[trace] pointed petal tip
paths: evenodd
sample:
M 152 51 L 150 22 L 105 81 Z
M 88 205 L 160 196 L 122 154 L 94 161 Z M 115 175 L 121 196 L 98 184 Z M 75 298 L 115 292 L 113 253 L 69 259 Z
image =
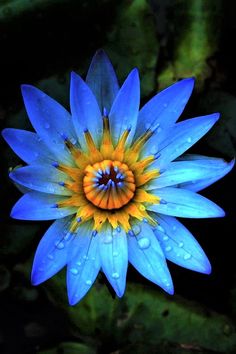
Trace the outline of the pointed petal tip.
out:
M 170 287 L 168 287 L 164 288 L 165 292 L 166 292 L 170 295 L 174 295 L 174 288 L 172 284 Z
M 7 141 L 8 135 L 10 128 L 4 128 L 1 132 L 1 134 L 5 141 Z

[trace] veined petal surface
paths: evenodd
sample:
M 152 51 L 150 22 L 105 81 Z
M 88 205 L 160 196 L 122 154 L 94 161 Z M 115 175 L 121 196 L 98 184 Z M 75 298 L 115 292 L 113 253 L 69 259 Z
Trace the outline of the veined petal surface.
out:
M 172 294 L 174 292 L 172 280 L 166 262 L 165 257 L 157 239 L 154 234 L 150 226 L 145 223 L 143 223 L 138 226 L 141 227 L 141 232 L 137 235 L 128 235 L 128 244 L 129 260 L 132 265 L 145 277 L 149 280 L 153 282 L 163 288 L 167 293 Z
M 51 161 L 55 160 L 55 156 L 47 147 L 39 136 L 35 133 L 28 131 L 17 129 L 11 128 L 7 128 L 2 131 L 3 137 L 13 150 L 21 159 L 27 163 L 32 163 L 36 161 Z
M 98 249 L 98 236 L 93 237 L 91 230 L 91 224 L 80 225 L 77 234 L 71 244 L 73 251 L 71 255 L 70 254 L 71 259 L 68 263 L 67 272 L 67 282 L 68 296 L 70 305 L 74 305 L 83 298 L 90 288 L 94 282 L 101 267 L 100 263 L 100 259 Z
M 169 187 L 152 190 L 153 194 L 161 198 L 160 204 L 147 205 L 147 209 L 159 213 L 172 216 L 191 218 L 204 218 L 223 217 L 225 214 L 223 210 L 218 206 L 214 203 L 206 198 L 198 194 L 188 190 L 177 188 Z
M 192 92 L 194 84 L 194 78 L 188 78 L 180 81 L 174 84 L 162 91 L 156 95 L 144 105 L 140 111 L 138 116 L 137 127 L 135 137 L 136 138 L 144 133 L 148 128 L 154 129 L 159 126 L 163 129 L 163 130 L 172 126 L 177 120 L 181 114 Z
M 67 256 L 69 244 L 71 240 L 71 234 L 69 233 L 69 229 L 72 218 L 71 216 L 67 216 L 67 217 L 57 220 L 52 224 L 43 237 L 40 242 L 37 249 L 34 259 L 31 277 L 32 284 L 37 285 L 45 281 L 51 277 L 59 271 L 66 265 L 67 261 Z
M 114 289 L 118 297 L 123 296 L 125 289 L 126 281 L 126 277 L 128 262 L 128 253 L 127 238 L 126 234 L 123 230 L 117 231 L 116 229 L 112 230 L 110 226 L 106 228 L 98 235 L 99 239 L 99 250 L 101 262 L 102 269 L 110 283 Z
M 209 274 L 211 271 L 211 266 L 209 261 L 207 257 L 199 244 L 193 236 L 179 221 L 172 217 L 164 215 L 159 215 L 155 214 L 154 217 L 158 223 L 158 226 L 153 230 L 161 246 L 166 258 L 176 264 L 188 269 L 202 273 Z
M 92 91 L 98 102 L 100 110 L 103 115 L 104 108 L 109 113 L 113 102 L 119 90 L 119 86 L 117 78 L 113 67 L 106 53 L 102 50 L 98 50 L 95 54 L 90 65 L 86 78 L 86 82 Z
M 72 195 L 72 192 L 64 187 L 63 183 L 68 179 L 67 175 L 61 171 L 60 171 L 52 166 L 44 164 L 40 165 L 35 165 L 27 166 L 20 168 L 16 169 L 10 173 L 10 177 L 13 181 L 31 189 L 41 192 L 60 195 L 68 196 Z
M 54 195 L 38 192 L 33 191 L 25 194 L 20 198 L 14 206 L 11 212 L 11 217 L 16 219 L 25 220 L 50 220 L 62 218 L 68 215 L 75 214 L 78 208 L 72 207 L 65 207 L 57 208 L 57 203 L 67 199 L 67 197 Z
M 96 144 L 98 145 L 101 139 L 102 131 L 102 115 L 95 97 L 93 93 L 89 87 L 80 76 L 73 72 L 71 74 L 70 101 L 73 123 L 80 143 L 83 148 L 86 149 L 86 145 L 84 137 L 84 132 L 88 130 L 91 134 Z
M 73 141 L 75 140 L 76 136 L 74 131 L 71 117 L 64 107 L 40 90 L 30 85 L 22 85 L 22 93 L 27 113 L 34 128 L 47 146 L 50 151 L 57 157 L 58 161 L 71 164 L 73 163 L 71 156 L 64 143 L 64 138 L 65 136 Z
M 111 108 L 109 115 L 111 130 L 112 135 L 114 143 L 117 143 L 120 137 L 124 130 L 131 129 L 128 137 L 127 142 L 130 143 L 135 133 L 139 108 L 140 100 L 140 86 L 139 77 L 137 69 L 133 69 L 130 73 L 122 86 L 119 91 Z

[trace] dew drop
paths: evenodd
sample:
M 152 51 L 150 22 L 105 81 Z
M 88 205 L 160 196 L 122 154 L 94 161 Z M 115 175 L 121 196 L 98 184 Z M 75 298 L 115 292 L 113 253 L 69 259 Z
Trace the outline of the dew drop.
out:
M 47 258 L 48 256 L 48 259 L 53 260 L 54 258 L 55 257 L 51 254 L 48 254 Z
M 188 253 L 184 255 L 184 260 L 189 260 L 191 258 L 191 254 Z
M 117 230 L 115 229 L 112 230 L 112 235 L 115 236 L 117 235 Z
M 142 239 L 141 237 L 138 241 L 138 244 L 141 249 L 146 249 L 150 247 L 150 240 L 148 238 L 144 237 Z
M 76 265 L 81 266 L 81 262 L 79 260 L 77 263 L 76 261 Z
M 63 242 L 56 242 L 55 244 L 56 248 L 61 249 L 59 250 L 64 249 L 65 246 Z
M 163 106 L 165 108 L 169 105 L 166 103 L 164 103 Z
M 71 268 L 70 271 L 73 275 L 77 275 L 78 274 L 78 270 L 75 268 Z
M 158 225 L 157 228 L 160 232 L 164 233 L 165 232 L 164 228 L 160 225 Z
M 106 235 L 103 242 L 106 244 L 108 244 L 112 243 L 113 238 L 112 237 L 111 235 Z
M 112 274 L 112 278 L 117 279 L 119 279 L 120 276 L 119 273 L 115 272 L 113 273 Z
M 182 243 L 184 242 L 179 242 L 178 246 L 181 248 L 182 248 L 184 244 Z
M 172 229 L 174 231 L 176 231 L 177 227 L 176 229 L 176 226 L 173 226 Z
M 165 241 L 169 240 L 169 238 L 166 234 L 164 237 L 163 235 L 163 241 Z
M 83 258 L 84 260 L 88 260 L 88 256 L 86 255 L 84 255 Z
M 116 257 L 120 254 L 116 251 L 114 251 L 112 255 L 114 256 L 112 257 Z
M 120 234 L 121 230 L 121 227 L 119 225 L 116 229 L 118 233 L 119 232 Z
M 88 279 L 88 281 L 87 279 L 85 283 L 87 284 L 85 285 L 91 285 L 92 283 L 92 281 Z
M 167 246 L 166 248 L 165 246 L 165 251 L 169 252 L 170 250 L 171 252 L 172 248 L 171 246 Z
M 135 235 L 137 235 L 141 232 L 141 228 L 140 225 L 135 224 L 132 228 Z
M 48 129 L 50 128 L 50 124 L 49 123 L 45 123 L 45 128 Z
M 191 137 L 188 137 L 187 140 L 188 143 L 191 143 L 192 139 Z

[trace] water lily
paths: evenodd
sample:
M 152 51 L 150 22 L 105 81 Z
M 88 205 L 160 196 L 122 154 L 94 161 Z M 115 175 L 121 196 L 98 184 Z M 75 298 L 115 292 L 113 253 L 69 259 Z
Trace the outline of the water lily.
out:
M 32 272 L 32 284 L 37 285 L 53 276 L 66 265 L 69 303 L 73 305 L 86 295 L 101 269 L 120 298 L 125 290 L 128 261 L 145 277 L 161 287 L 169 294 L 173 294 L 173 284 L 166 260 L 195 271 L 208 274 L 212 271 L 209 260 L 195 238 L 175 217 L 198 218 L 222 217 L 225 213 L 219 206 L 197 193 L 222 177 L 232 169 L 234 162 L 228 163 L 222 159 L 188 154 L 182 155 L 209 130 L 220 117 L 217 113 L 190 119 L 176 123 L 191 94 L 194 83 L 193 78 L 183 79 L 156 95 L 139 110 L 140 100 L 140 87 L 138 69 L 133 69 L 120 88 L 113 68 L 106 54 L 100 50 L 94 56 L 85 81 L 75 73 L 71 73 L 70 100 L 71 114 L 57 102 L 35 87 L 28 85 L 22 85 L 22 93 L 27 113 L 36 133 L 12 128 L 3 130 L 3 136 L 14 151 L 28 165 L 14 170 L 10 173 L 11 180 L 24 187 L 25 193 L 12 209 L 11 216 L 16 219 L 27 220 L 56 220 L 47 231 L 40 242 L 35 255 Z

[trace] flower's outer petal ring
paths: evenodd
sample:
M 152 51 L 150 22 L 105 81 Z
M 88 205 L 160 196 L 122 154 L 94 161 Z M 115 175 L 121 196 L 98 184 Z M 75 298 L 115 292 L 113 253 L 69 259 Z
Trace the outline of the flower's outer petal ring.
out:
M 119 232 L 115 230 L 108 226 L 98 235 L 99 239 L 99 249 L 102 269 L 106 276 L 108 280 L 114 289 L 118 297 L 122 297 L 124 293 L 126 284 L 126 277 L 128 262 L 128 255 L 127 238 L 126 234 L 123 229 Z
M 198 180 L 208 180 L 214 178 L 219 179 L 219 173 L 222 177 L 233 167 L 233 163 L 228 163 L 222 159 L 211 158 L 207 159 L 202 159 L 191 161 L 179 161 L 173 162 L 169 164 L 166 170 L 162 171 L 159 177 L 151 182 L 148 187 L 149 191 L 151 189 L 160 188 L 177 185 L 182 188 L 182 184 L 183 185 L 190 182 L 194 185 Z
M 225 214 L 223 210 L 217 205 L 211 201 L 204 197 L 198 194 L 188 190 L 177 188 L 169 187 L 157 189 L 152 191 L 153 194 L 161 198 L 160 204 L 147 205 L 148 210 L 167 215 L 180 217 L 193 218 L 204 218 L 223 217 Z
M 68 296 L 70 305 L 74 305 L 82 299 L 90 289 L 96 278 L 101 266 L 100 261 L 98 249 L 98 240 L 99 236 L 92 236 L 91 224 L 88 229 L 86 225 L 81 225 L 78 230 L 77 234 L 74 239 L 74 243 L 73 247 L 74 251 L 71 259 L 68 263 L 67 272 L 67 282 Z
M 158 224 L 157 228 L 155 228 L 154 232 L 161 246 L 166 258 L 171 261 L 182 267 L 195 271 L 202 273 L 209 274 L 211 273 L 211 266 L 209 261 L 206 255 L 203 250 L 199 244 L 193 236 L 179 221 L 172 217 L 163 215 L 156 215 L 152 216 L 157 220 Z
M 63 182 L 68 179 L 67 175 L 61 171 L 50 165 L 43 164 L 41 165 L 35 165 L 27 166 L 13 170 L 9 176 L 13 181 L 31 189 L 41 192 L 60 195 L 68 196 L 72 195 L 72 192 L 63 186 Z
M 176 124 L 167 131 L 165 133 L 165 137 L 163 136 L 159 140 L 158 131 L 149 139 L 152 143 L 152 149 L 155 142 L 159 144 L 157 153 L 161 155 L 156 159 L 152 165 L 152 168 L 156 168 L 160 169 L 165 168 L 168 164 L 170 162 L 177 158 L 193 145 L 207 133 L 219 118 L 219 114 L 215 113 L 210 115 L 198 117 L 186 120 Z M 145 151 L 145 154 L 150 155 L 150 150 L 147 150 L 144 145 L 143 151 Z
M 64 107 L 40 90 L 30 85 L 22 85 L 21 88 L 24 101 L 27 113 L 34 128 L 47 146 L 50 151 L 55 155 L 60 162 L 72 164 L 73 161 L 68 149 L 65 146 L 65 141 L 64 143 L 65 136 L 73 141 L 75 141 L 76 136 L 74 131 L 71 117 Z
M 95 54 L 90 65 L 86 79 L 86 82 L 92 91 L 96 98 L 100 108 L 102 115 L 105 107 L 107 113 L 109 113 L 113 102 L 119 90 L 118 81 L 113 67 L 109 59 L 104 51 L 100 48 Z
M 45 281 L 50 278 L 63 268 L 67 264 L 67 259 L 68 247 L 71 239 L 71 235 L 69 233 L 69 229 L 72 218 L 70 216 L 57 220 L 52 224 L 45 234 L 41 240 L 39 244 L 35 255 L 32 269 L 31 280 L 33 285 L 37 285 Z
M 3 137 L 12 149 L 21 159 L 27 163 L 32 163 L 40 159 L 42 161 L 55 161 L 55 158 L 39 136 L 35 133 L 23 130 L 11 128 L 7 128 L 2 131 Z
M 69 199 L 67 197 L 54 195 L 38 192 L 32 191 L 34 192 L 27 193 L 20 198 L 14 206 L 11 212 L 11 217 L 15 219 L 26 220 L 50 220 L 62 218 L 68 215 L 75 214 L 78 208 L 72 207 L 62 207 L 60 208 L 56 207 L 58 202 Z
M 84 137 L 84 133 L 87 129 L 90 132 L 97 146 L 99 145 L 101 139 L 102 133 L 102 116 L 97 102 L 95 97 L 93 93 L 89 87 L 78 74 L 72 72 L 71 75 L 70 98 L 70 105 L 72 114 L 72 118 L 75 129 L 80 143 L 83 148 L 86 149 L 86 143 Z
M 148 128 L 154 129 L 160 125 L 162 129 L 168 128 L 174 124 L 177 120 L 181 114 L 184 109 L 187 102 L 192 92 L 194 84 L 194 78 L 187 78 L 189 79 L 184 79 L 174 84 L 162 91 L 156 95 L 149 101 L 142 108 L 139 113 L 136 132 L 134 137 L 136 138 L 143 134 Z
M 144 277 L 158 285 L 166 291 L 167 293 L 172 294 L 174 292 L 172 280 L 166 262 L 165 257 L 157 239 L 149 225 L 145 223 L 140 224 L 141 232 L 137 235 L 132 236 L 128 234 L 128 245 L 129 261 Z
M 210 177 L 204 177 L 203 179 L 188 181 L 190 182 L 184 182 L 179 184 L 178 186 L 179 188 L 183 188 L 196 192 L 200 191 L 205 188 L 222 178 L 231 171 L 235 164 L 235 159 L 234 159 L 229 162 L 227 162 L 223 159 L 211 157 L 204 156 L 200 155 L 196 155 L 188 154 L 189 155 L 184 155 L 181 157 L 181 161 L 191 161 L 205 163 L 211 166 L 212 166 L 212 174 Z
M 140 85 L 138 71 L 137 69 L 133 69 L 130 73 L 120 89 L 113 103 L 109 116 L 111 131 L 114 143 L 116 144 L 124 130 L 131 129 L 128 137 L 127 142 L 130 143 L 135 133 L 140 101 Z

